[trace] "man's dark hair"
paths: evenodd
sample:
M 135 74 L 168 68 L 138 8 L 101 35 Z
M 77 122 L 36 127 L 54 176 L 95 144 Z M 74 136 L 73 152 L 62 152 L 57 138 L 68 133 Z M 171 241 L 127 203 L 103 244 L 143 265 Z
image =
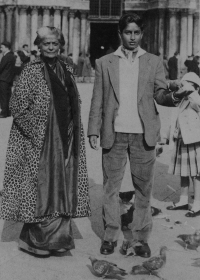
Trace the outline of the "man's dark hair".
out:
M 180 53 L 178 51 L 175 51 L 174 56 L 176 56 Z
M 25 44 L 21 47 L 25 48 L 23 47 L 28 47 L 28 44 Z
M 125 28 L 126 28 L 129 23 L 134 23 L 138 25 L 143 32 L 145 26 L 144 25 L 143 19 L 138 15 L 134 13 L 128 13 L 124 15 L 120 18 L 119 23 L 119 25 L 118 23 L 120 33 L 122 33 Z
M 11 43 L 6 41 L 2 42 L 1 45 L 3 45 L 9 49 L 10 51 L 11 49 Z

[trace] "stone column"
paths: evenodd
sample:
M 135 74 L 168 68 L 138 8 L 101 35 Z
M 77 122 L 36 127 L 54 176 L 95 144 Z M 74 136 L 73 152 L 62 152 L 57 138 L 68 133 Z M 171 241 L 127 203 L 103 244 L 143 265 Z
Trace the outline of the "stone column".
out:
M 163 57 L 164 51 L 164 20 L 165 10 L 161 9 L 160 11 L 159 9 L 159 24 L 158 33 L 159 31 L 158 36 L 158 49 L 159 51 L 162 55 Z
M 1 33 L 0 38 L 1 42 L 3 42 L 5 38 L 5 14 L 3 8 L 0 8 L 0 14 L 1 12 L 0 16 L 1 14 L 0 23 L 0 27 Z
M 85 49 L 85 53 L 89 53 L 90 51 L 90 22 L 91 21 L 87 20 L 86 25 L 86 38 Z
M 193 13 L 195 13 L 191 10 L 189 10 L 188 13 L 187 28 L 187 55 L 191 55 L 192 54 L 192 50 L 193 36 Z
M 169 57 L 173 56 L 174 52 L 177 50 L 176 37 L 177 32 L 176 31 L 176 10 L 174 9 L 170 9 L 169 20 Z
M 19 13 L 18 6 L 16 6 L 14 14 L 14 25 L 15 27 L 14 34 L 15 32 L 14 37 L 14 49 L 17 50 L 18 50 L 19 46 Z
M 61 13 L 60 8 L 59 10 L 56 6 L 54 13 L 54 27 L 61 29 Z
M 81 37 L 80 39 L 81 34 L 80 30 L 81 26 L 80 23 L 80 19 L 79 17 L 75 17 L 74 23 L 74 27 L 73 44 L 73 60 L 76 65 L 77 63 L 80 50 L 80 45 Z
M 181 67 L 185 66 L 184 65 L 184 61 L 186 60 L 187 56 L 187 31 L 186 33 L 187 29 L 187 10 L 182 10 L 181 15 L 181 28 L 180 45 L 180 53 Z
M 64 36 L 65 42 L 65 47 L 64 45 L 65 51 L 65 55 L 69 54 L 68 53 L 68 44 L 69 42 L 68 37 L 69 33 L 68 30 L 69 26 L 68 21 L 68 10 L 65 9 L 63 12 L 62 23 L 62 31 Z
M 19 16 L 19 47 L 22 47 L 23 44 L 27 43 L 27 38 L 26 40 L 27 36 L 27 11 L 26 7 L 20 7 Z
M 200 29 L 199 13 L 200 12 L 196 12 L 194 15 L 194 22 L 193 37 L 193 49 L 192 53 L 195 55 L 199 50 L 200 48 L 200 35 L 199 37 Z
M 50 24 L 50 9 L 48 7 L 44 7 L 43 14 L 43 26 L 49 26 Z
M 83 54 L 84 55 L 85 55 L 85 51 L 86 37 L 86 14 L 87 13 L 83 12 L 81 14 L 81 45 L 80 50 Z
M 155 10 L 154 15 L 154 45 L 153 50 L 154 48 L 154 54 L 157 54 L 158 52 L 158 31 L 159 19 L 158 10 Z
M 69 46 L 68 53 L 72 53 L 73 51 L 73 41 L 74 25 L 74 19 L 75 13 L 71 11 L 70 10 L 69 17 Z
M 34 45 L 34 41 L 35 39 L 37 34 L 36 34 L 38 27 L 38 8 L 34 6 L 33 5 L 31 12 L 31 50 L 36 49 L 38 48 Z
M 11 42 L 12 30 L 12 18 L 14 7 L 12 6 L 8 6 L 5 8 L 6 16 L 6 40 L 9 42 Z

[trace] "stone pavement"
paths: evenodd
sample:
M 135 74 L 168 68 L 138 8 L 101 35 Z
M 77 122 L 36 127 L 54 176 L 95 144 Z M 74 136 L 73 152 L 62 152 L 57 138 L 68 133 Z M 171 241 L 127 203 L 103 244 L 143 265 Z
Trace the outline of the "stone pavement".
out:
M 84 279 L 91 280 L 98 279 L 91 271 L 91 265 L 88 257 L 91 255 L 101 259 L 109 260 L 116 263 L 123 268 L 130 272 L 133 265 L 141 264 L 144 259 L 135 256 L 126 258 L 119 253 L 119 251 L 123 238 L 123 234 L 121 234 L 114 254 L 107 256 L 100 255 L 99 250 L 103 233 L 103 227 L 101 219 L 102 184 L 101 161 L 101 148 L 97 152 L 90 149 L 86 138 L 87 159 L 90 187 L 90 191 L 92 214 L 91 218 L 81 218 L 73 220 L 73 229 L 75 237 L 76 249 L 62 256 L 52 256 L 48 258 L 38 258 L 32 255 L 27 254 L 18 249 L 17 242 L 22 225 L 21 223 L 9 222 L 0 221 L 0 232 L 1 236 L 0 249 L 0 280 L 66 280 L 80 280 Z M 169 155 L 168 147 L 166 145 L 162 154 L 157 158 L 154 188 L 152 198 L 152 205 L 161 209 L 162 213 L 158 216 L 154 218 L 154 225 L 152 234 L 149 242 L 152 252 L 152 256 L 158 254 L 160 246 L 165 245 L 168 247 L 167 258 L 167 262 L 161 273 L 164 278 L 168 280 L 196 280 L 200 279 L 200 253 L 192 249 L 185 250 L 180 242 L 178 242 L 177 235 L 183 233 L 193 233 L 195 228 L 200 228 L 200 218 L 185 218 L 186 211 L 167 211 L 165 207 L 173 201 L 177 202 L 180 191 L 180 183 L 179 178 L 167 174 Z M 0 189 L 2 189 L 3 174 L 7 141 L 12 120 L 11 118 L 0 119 Z M 84 84 L 80 83 L 79 86 L 82 102 L 82 118 L 84 127 L 86 133 L 88 116 L 92 91 L 92 84 Z M 158 106 L 161 118 L 162 126 L 162 134 L 166 131 L 169 121 L 172 109 Z M 114 279 L 127 279 L 144 280 L 159 279 L 154 276 L 142 275 L 128 275 L 123 278 L 111 278 Z M 128 164 L 126 172 L 123 182 L 122 191 L 131 190 L 131 184 Z M 196 261 L 193 259 L 198 259 L 196 266 L 191 265 Z M 177 220 L 181 224 L 174 224 Z

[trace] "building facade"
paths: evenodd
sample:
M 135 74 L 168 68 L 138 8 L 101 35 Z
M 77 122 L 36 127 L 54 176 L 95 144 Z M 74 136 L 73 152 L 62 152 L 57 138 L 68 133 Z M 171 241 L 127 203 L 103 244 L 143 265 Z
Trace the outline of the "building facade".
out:
M 13 50 L 17 50 L 21 48 L 24 43 L 28 44 L 31 50 L 36 48 L 33 43 L 36 37 L 36 32 L 39 27 L 47 25 L 54 26 L 62 29 L 66 41 L 65 52 L 67 54 L 72 53 L 74 62 L 76 63 L 80 52 L 84 53 L 90 53 L 93 64 L 95 59 L 105 54 L 110 50 L 116 49 L 119 43 L 117 24 L 120 15 L 127 12 L 135 12 L 144 16 L 146 23 L 146 28 L 143 39 L 143 48 L 152 53 L 160 53 L 169 57 L 177 50 L 180 52 L 180 61 L 182 65 L 188 55 L 195 54 L 200 50 L 200 21 L 199 16 L 200 4 L 200 0 L 89 0 L 0 0 L 0 41 L 8 40 L 12 43 Z M 121 8 L 119 16 L 119 2 Z

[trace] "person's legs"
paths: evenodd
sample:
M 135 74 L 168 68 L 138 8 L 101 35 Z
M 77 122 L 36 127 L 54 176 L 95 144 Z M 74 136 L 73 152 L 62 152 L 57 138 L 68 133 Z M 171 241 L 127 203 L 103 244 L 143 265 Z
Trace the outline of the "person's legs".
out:
M 134 205 L 135 209 L 133 215 L 133 221 L 131 225 L 132 231 L 132 238 L 131 244 L 133 247 L 139 241 L 147 243 L 150 234 L 152 230 L 152 217 L 151 213 L 150 200 L 153 182 L 154 169 L 155 157 L 156 159 L 155 151 L 155 147 L 150 147 L 146 145 L 143 134 L 130 134 L 129 144 L 130 150 L 130 162 L 131 170 L 135 192 L 135 198 Z
M 195 177 L 191 178 L 193 179 L 194 189 L 194 201 L 192 206 L 191 211 L 197 212 L 200 211 L 200 176 Z
M 186 177 L 181 176 L 181 193 L 180 197 L 179 202 L 178 201 L 175 205 L 175 207 L 183 206 L 181 205 L 187 205 L 188 203 L 188 196 L 190 181 L 188 176 Z
M 103 157 L 102 162 L 103 168 L 104 184 L 103 182 L 104 187 L 103 204 L 103 218 L 105 222 L 105 229 L 104 240 L 110 242 L 117 241 L 120 231 L 121 226 L 120 223 L 120 217 L 119 196 L 119 192 L 124 174 L 126 164 L 127 160 L 127 134 L 123 133 L 116 133 L 116 138 L 114 143 L 111 149 L 107 150 L 108 149 L 103 149 Z

